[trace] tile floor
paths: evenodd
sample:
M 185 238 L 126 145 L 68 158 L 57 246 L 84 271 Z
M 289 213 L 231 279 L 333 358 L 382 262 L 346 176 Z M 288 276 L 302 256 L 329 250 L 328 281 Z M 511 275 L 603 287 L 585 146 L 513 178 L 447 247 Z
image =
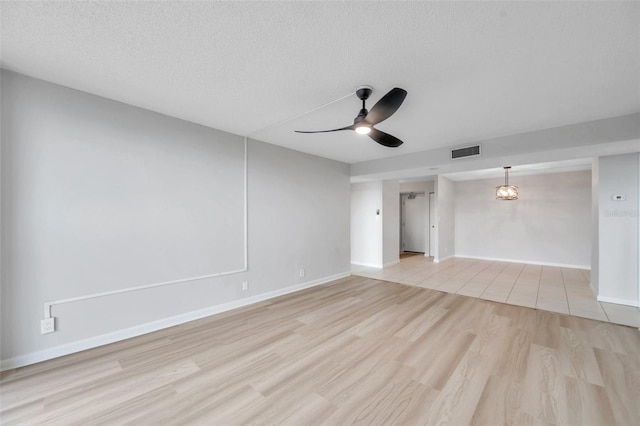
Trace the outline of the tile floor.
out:
M 362 276 L 432 289 L 488 300 L 598 320 L 640 328 L 640 310 L 635 307 L 599 302 L 590 286 L 590 271 L 568 268 L 456 258 L 440 263 L 433 263 L 432 258 L 420 255 L 404 256 L 398 264 L 382 269 L 370 268 L 352 265 L 352 274 Z

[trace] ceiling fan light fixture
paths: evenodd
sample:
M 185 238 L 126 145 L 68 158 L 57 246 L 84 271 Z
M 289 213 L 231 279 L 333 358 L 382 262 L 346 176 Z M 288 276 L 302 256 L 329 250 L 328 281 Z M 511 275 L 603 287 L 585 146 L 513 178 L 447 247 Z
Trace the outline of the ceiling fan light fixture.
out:
M 370 133 L 371 129 L 371 127 L 364 125 L 363 125 L 355 128 L 355 131 L 359 134 L 365 135 Z
M 496 186 L 496 199 L 501 200 L 518 200 L 518 187 L 513 185 L 509 185 L 508 176 L 509 169 L 512 168 L 509 166 L 504 166 L 505 174 L 505 184 L 500 186 Z

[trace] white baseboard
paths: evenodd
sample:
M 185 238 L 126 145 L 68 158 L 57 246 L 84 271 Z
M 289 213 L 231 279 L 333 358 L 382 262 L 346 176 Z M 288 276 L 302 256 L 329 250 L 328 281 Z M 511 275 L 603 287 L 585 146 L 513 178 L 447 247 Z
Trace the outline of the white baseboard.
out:
M 450 255 L 452 256 L 448 256 L 439 258 L 434 258 L 433 262 L 435 263 L 439 263 L 444 262 L 448 260 L 452 259 L 457 256 Z
M 55 347 L 18 356 L 0 361 L 0 371 L 8 370 L 94 348 L 167 328 L 230 310 L 246 306 L 305 289 L 350 276 L 351 272 L 345 272 L 329 276 L 265 293 L 183 314 L 159 320 L 85 339 L 69 343 Z
M 596 299 L 600 302 L 603 302 L 622 305 L 630 306 L 635 307 L 639 307 L 638 301 L 637 300 L 627 299 L 616 298 L 598 295 Z
M 351 265 L 361 266 L 379 269 L 382 269 L 386 267 L 392 266 L 401 262 L 400 261 L 399 259 L 394 261 L 383 264 L 378 264 L 359 262 L 351 262 Z
M 385 266 L 382 264 L 377 264 L 361 262 L 357 262 L 351 261 L 351 265 L 361 266 L 373 268 L 381 269 Z
M 579 265 L 558 263 L 544 262 L 526 260 L 512 259 L 497 258 L 476 256 L 464 255 L 457 255 L 456 253 L 455 257 L 458 258 L 493 261 L 513 263 L 518 263 L 536 265 L 544 266 L 561 267 L 576 269 L 592 270 L 591 269 L 590 265 Z

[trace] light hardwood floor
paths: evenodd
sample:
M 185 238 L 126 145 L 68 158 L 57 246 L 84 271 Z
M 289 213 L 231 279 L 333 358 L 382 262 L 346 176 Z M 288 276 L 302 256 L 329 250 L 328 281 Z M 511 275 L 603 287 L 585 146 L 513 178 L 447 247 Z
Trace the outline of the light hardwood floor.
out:
M 640 327 L 640 310 L 636 307 L 599 302 L 590 286 L 590 271 L 578 269 L 456 258 L 440 263 L 433 263 L 432 258 L 421 255 L 404 255 L 398 264 L 382 269 L 353 266 L 352 274 L 411 285 L 515 305 L 522 306 L 636 327 Z
M 2 424 L 117 425 L 251 424 L 328 425 L 362 424 L 371 425 L 466 424 L 489 425 L 510 424 L 637 425 L 640 418 L 640 331 L 629 327 L 356 276 L 136 338 L 1 374 L 0 390 Z

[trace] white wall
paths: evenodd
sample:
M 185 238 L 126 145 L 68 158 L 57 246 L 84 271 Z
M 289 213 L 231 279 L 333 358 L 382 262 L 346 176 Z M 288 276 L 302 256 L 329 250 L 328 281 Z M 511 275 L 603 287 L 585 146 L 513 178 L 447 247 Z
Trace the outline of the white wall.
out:
M 519 187 L 519 199 L 512 201 L 495 200 L 495 187 L 504 183 L 503 179 L 489 179 L 455 182 L 456 219 L 456 256 L 504 260 L 517 262 L 562 265 L 589 269 L 591 260 L 591 171 L 520 176 L 510 175 L 510 183 Z M 557 185 L 562 185 L 561 192 Z
M 431 254 L 434 256 L 434 261 L 438 262 L 449 258 L 455 256 L 456 252 L 455 245 L 456 220 L 455 213 L 455 195 L 454 182 L 443 176 L 438 176 L 435 185 L 436 209 L 436 215 L 437 219 L 436 226 L 436 252 Z
M 433 181 L 421 181 L 417 182 L 406 182 L 400 183 L 400 193 L 408 193 L 412 192 L 417 193 L 423 192 L 428 197 L 429 192 L 434 192 L 435 182 Z
M 595 157 L 592 161 L 591 188 L 591 266 L 590 285 L 595 293 L 595 294 L 599 294 L 599 208 L 599 158 Z
M 2 208 L 1 357 L 5 368 L 122 338 L 136 332 L 158 328 L 196 315 L 313 283 L 349 272 L 349 165 L 253 141 L 248 143 L 248 272 L 206 279 L 53 306 L 57 331 L 41 336 L 39 328 L 44 302 L 171 280 L 175 280 L 244 266 L 244 142 L 240 137 L 2 70 L 2 127 L 1 162 Z M 242 281 L 249 281 L 249 291 L 242 292 Z M 299 268 L 305 268 L 305 278 L 299 278 Z
M 603 157 L 599 157 L 598 195 L 599 225 L 598 230 L 599 246 L 598 296 L 599 300 L 636 306 L 638 305 L 638 258 L 639 226 L 638 222 L 639 190 L 639 153 Z M 623 195 L 627 198 L 623 201 L 613 201 L 613 195 Z
M 397 180 L 392 180 L 351 184 L 351 264 L 380 268 L 386 265 L 399 262 L 399 223 L 400 219 L 399 206 L 399 185 Z
M 351 184 L 351 263 L 358 265 L 377 267 L 383 267 L 383 249 L 382 192 L 382 181 Z
M 397 180 L 382 181 L 383 209 L 382 208 L 383 222 L 383 265 L 387 265 L 399 262 L 400 231 L 399 233 L 400 216 L 399 189 L 399 184 Z

